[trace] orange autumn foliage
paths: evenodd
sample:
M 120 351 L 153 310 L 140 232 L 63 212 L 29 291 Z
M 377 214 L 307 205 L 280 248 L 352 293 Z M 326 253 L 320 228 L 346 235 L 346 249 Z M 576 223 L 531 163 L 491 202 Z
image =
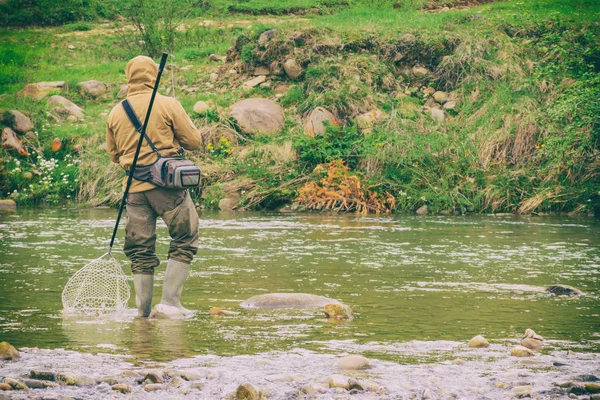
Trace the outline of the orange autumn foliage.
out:
M 383 194 L 372 191 L 365 187 L 360 177 L 351 174 L 347 165 L 341 160 L 336 160 L 329 163 L 318 165 L 319 170 L 327 169 L 327 175 L 317 182 L 309 182 L 299 189 L 298 194 L 295 200 L 309 209 L 325 211 L 354 212 L 362 214 L 375 213 L 389 213 L 395 208 L 396 202 L 394 196 L 387 192 Z

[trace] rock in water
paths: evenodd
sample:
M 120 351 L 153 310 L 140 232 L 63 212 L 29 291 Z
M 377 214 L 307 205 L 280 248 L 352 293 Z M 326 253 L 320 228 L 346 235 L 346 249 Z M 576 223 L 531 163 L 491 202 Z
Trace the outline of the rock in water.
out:
M 245 308 L 283 308 L 306 307 L 321 307 L 327 304 L 341 304 L 339 301 L 321 296 L 311 294 L 299 293 L 269 293 L 271 294 L 266 294 L 255 296 L 241 303 L 241 306 Z
M 259 400 L 264 398 L 264 393 L 249 383 L 242 383 L 236 390 L 235 395 L 235 399 L 240 400 Z
M 535 333 L 533 330 L 528 328 L 525 333 L 520 343 L 522 347 L 523 346 L 530 349 L 535 351 L 540 350 L 543 346 L 543 338 Z
M 17 132 L 23 134 L 33 130 L 34 126 L 32 122 L 29 117 L 20 112 L 16 110 L 12 110 L 8 112 L 11 116 L 10 119 L 12 120 L 11 127 Z
M 0 383 L 0 391 L 8 391 L 13 390 L 11 386 L 9 384 L 5 383 Z
M 84 118 L 83 109 L 73 103 L 67 99 L 61 96 L 56 95 L 51 97 L 47 100 L 51 104 L 55 104 L 60 106 L 70 114 L 75 116 L 79 118 Z
M 337 365 L 339 368 L 347 370 L 360 370 L 367 369 L 371 368 L 371 362 L 366 358 L 362 356 L 358 355 L 349 355 L 338 360 Z
M 306 119 L 304 126 L 304 131 L 308 136 L 313 137 L 316 135 L 323 135 L 326 131 L 325 122 L 332 126 L 339 126 L 340 124 L 336 117 L 330 112 L 326 109 L 322 107 L 315 107 L 310 113 Z
M 330 388 L 341 388 L 348 389 L 349 387 L 349 382 L 350 378 L 346 376 L 342 375 L 334 374 L 327 378 L 327 382 Z
M 9 211 L 15 211 L 17 207 L 16 203 L 14 200 L 10 199 L 5 199 L 7 200 L 0 200 L 0 210 Z M 0 355 L 2 353 L 1 349 L 0 351 Z M 1 355 L 0 359 L 2 359 Z M 7 343 L 5 342 L 4 342 L 2 343 Z
M 283 110 L 278 104 L 271 100 L 262 98 L 250 98 L 236 103 L 232 106 L 231 115 L 236 120 L 241 132 L 248 134 L 256 134 L 261 133 L 273 135 L 280 133 L 283 129 L 284 125 L 284 117 Z
M 4 378 L 3 383 L 10 385 L 10 387 L 14 390 L 28 390 L 28 388 L 25 384 L 20 381 L 16 379 L 10 378 Z
M 80 82 L 79 85 L 81 89 L 81 93 L 85 95 L 90 95 L 88 96 L 96 97 L 102 95 L 106 93 L 108 89 L 106 85 L 100 81 L 94 80 L 90 80 L 88 81 Z
M 20 357 L 20 353 L 16 350 L 17 349 L 7 342 L 0 342 L 0 359 L 3 360 L 10 360 L 15 359 Z
M 416 211 L 417 215 L 427 215 L 428 213 L 428 209 L 427 205 L 423 205 Z
M 476 335 L 478 336 L 473 337 L 467 344 L 469 348 L 486 348 L 490 345 L 488 341 L 481 335 Z
M 349 306 L 339 303 L 335 303 L 333 304 L 326 304 L 324 307 L 324 311 L 327 317 L 332 319 L 339 320 L 349 320 L 353 318 L 353 314 L 351 309 Z
M 183 319 L 187 316 L 184 311 L 176 307 L 163 304 L 157 304 L 152 310 L 148 318 L 151 319 Z
M 547 287 L 546 291 L 549 293 L 559 296 L 579 296 L 583 294 L 581 291 L 571 286 L 559 284 L 560 285 L 552 285 Z
M 124 394 L 132 392 L 131 391 L 131 387 L 127 384 L 116 384 L 112 386 L 111 389 L 114 390 L 118 391 Z
M 528 357 L 536 355 L 533 351 L 523 346 L 517 346 L 511 350 L 511 356 L 520 357 Z

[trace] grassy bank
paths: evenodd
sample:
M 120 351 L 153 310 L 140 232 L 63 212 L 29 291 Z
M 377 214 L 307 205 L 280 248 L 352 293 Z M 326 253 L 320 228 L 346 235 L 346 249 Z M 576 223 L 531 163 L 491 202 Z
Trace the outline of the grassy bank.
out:
M 430 212 L 590 213 L 600 207 L 600 162 L 597 158 L 600 138 L 600 6 L 592 1 L 509 1 L 466 6 L 461 2 L 332 2 L 304 0 L 286 4 L 286 9 L 265 0 L 231 4 L 223 0 L 205 3 L 166 22 L 158 15 L 146 17 L 151 31 L 138 32 L 130 20 L 80 22 L 45 28 L 12 29 L 0 31 L 0 110 L 19 110 L 30 116 L 38 133 L 21 138 L 30 150 L 30 156 L 1 153 L 0 192 L 22 203 L 59 202 L 72 198 L 91 205 L 115 204 L 119 197 L 119 168 L 110 164 L 103 148 L 105 115 L 117 101 L 127 59 L 163 48 L 172 52 L 172 66 L 163 79 L 164 91 L 178 98 L 203 132 L 205 148 L 190 155 L 200 164 L 205 175 L 203 193 L 197 200 L 206 207 L 215 209 L 223 198 L 231 199 L 237 209 L 270 209 L 294 202 L 294 208 L 370 212 L 413 212 L 426 205 Z M 275 136 L 241 134 L 227 110 L 238 100 L 253 97 L 273 98 L 285 109 L 284 131 Z M 52 107 L 45 102 L 26 99 L 15 94 L 27 83 L 58 80 L 68 83 L 58 92 L 85 109 L 86 119 L 71 123 L 51 120 Z M 243 88 L 255 67 L 277 65 L 292 57 L 303 68 L 299 79 L 290 79 L 284 74 L 269 74 L 270 87 Z M 331 111 L 341 123 L 312 138 L 304 133 L 303 125 L 308 113 L 319 105 Z M 109 85 L 108 93 L 97 98 L 82 95 L 76 83 L 94 78 Z M 201 116 L 191 111 L 198 100 L 207 101 L 213 108 Z M 262 32 L 276 29 L 266 47 L 257 43 Z M 210 62 L 209 54 L 229 55 L 225 63 Z M 51 144 L 58 138 L 64 147 L 55 153 Z M 50 173 L 41 165 L 56 164 Z M 365 121 L 365 114 L 377 116 Z

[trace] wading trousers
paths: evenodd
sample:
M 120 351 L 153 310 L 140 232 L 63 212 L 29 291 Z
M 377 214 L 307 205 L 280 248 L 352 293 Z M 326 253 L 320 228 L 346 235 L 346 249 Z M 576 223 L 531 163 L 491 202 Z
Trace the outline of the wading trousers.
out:
M 157 217 L 161 217 L 167 226 L 171 240 L 167 258 L 190 264 L 198 249 L 199 231 L 199 218 L 191 197 L 187 190 L 168 190 L 160 188 L 156 188 L 148 191 L 129 194 L 126 207 L 127 213 L 126 231 L 124 251 L 131 262 L 132 274 L 154 274 L 154 268 L 159 265 L 160 261 L 155 252 L 156 236 L 156 225 Z

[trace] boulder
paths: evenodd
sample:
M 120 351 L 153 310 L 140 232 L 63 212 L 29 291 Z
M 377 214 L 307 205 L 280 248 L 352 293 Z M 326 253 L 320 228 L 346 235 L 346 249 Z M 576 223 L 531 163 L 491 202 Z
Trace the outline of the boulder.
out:
M 22 382 L 16 379 L 10 378 L 6 377 L 8 378 L 4 378 L 3 383 L 10 385 L 10 387 L 14 390 L 28 390 L 28 387 Z
M 267 80 L 266 76 L 262 75 L 260 75 L 248 81 L 244 82 L 244 84 L 243 85 L 248 88 L 251 88 L 259 85 Z
M 551 294 L 553 294 L 559 296 L 579 296 L 583 294 L 583 292 L 571 286 L 559 284 L 557 285 L 552 285 L 547 287 L 546 291 Z
M 518 345 L 520 346 L 517 346 L 511 350 L 511 356 L 520 357 L 528 357 L 533 356 L 535 355 L 534 351 L 523 346 Z
M 118 93 L 118 98 L 125 98 L 127 95 L 129 87 L 128 85 L 124 84 L 125 85 L 121 85 L 120 90 Z
M 164 383 L 165 379 L 164 373 L 161 371 L 148 371 L 145 375 L 143 380 L 150 383 Z
M 244 383 L 239 385 L 235 393 L 235 399 L 240 400 L 259 400 L 264 398 L 264 393 L 250 383 Z
M 427 215 L 428 213 L 428 209 L 427 205 L 422 205 L 424 206 L 419 207 L 416 212 L 418 216 L 419 215 Z
M 313 137 L 316 135 L 323 135 L 326 131 L 326 122 L 330 125 L 335 126 L 339 126 L 340 124 L 337 118 L 330 112 L 326 109 L 322 107 L 316 107 L 310 112 L 305 121 L 304 126 L 304 131 L 308 136 Z
M 362 114 L 357 117 L 357 125 L 360 129 L 364 130 L 369 129 L 377 122 L 385 119 L 385 114 L 381 111 L 377 109 L 374 109 L 366 113 Z
M 456 109 L 457 103 L 456 101 L 452 100 L 448 100 L 448 101 L 444 103 L 443 108 L 447 110 L 452 110 Z
M 417 78 L 422 78 L 428 76 L 430 73 L 431 72 L 427 69 L 423 67 L 419 66 L 414 66 L 411 71 L 413 75 Z
M 490 345 L 488 341 L 481 335 L 478 335 L 474 337 L 466 344 L 470 348 L 486 348 Z
M 371 368 L 371 364 L 370 360 L 362 356 L 358 355 L 349 355 L 338 360 L 337 365 L 340 368 L 346 370 L 360 370 L 367 369 Z
M 42 389 L 48 387 L 47 384 L 50 382 L 47 382 L 39 380 L 29 379 L 22 379 L 22 383 L 26 386 L 31 389 Z
M 447 93 L 443 91 L 435 91 L 437 92 L 433 93 L 433 97 L 437 103 L 444 104 L 449 100 L 449 97 Z
M 268 43 L 276 33 L 276 29 L 271 29 L 261 33 L 261 34 L 258 39 L 258 43 L 260 47 L 264 49 Z
M 306 307 L 322 307 L 327 304 L 341 304 L 336 300 L 317 295 L 301 293 L 269 293 L 271 294 L 266 294 L 255 296 L 241 303 L 241 306 L 245 308 L 283 308 Z
M 8 110 L 9 118 L 11 123 L 10 124 L 13 130 L 19 133 L 23 134 L 33 130 L 34 126 L 32 122 L 29 117 L 20 112 L 16 110 Z
M 9 127 L 6 127 L 2 129 L 1 140 L 3 148 L 16 151 L 19 155 L 28 156 L 29 154 L 27 150 L 20 140 L 15 132 Z
M 238 102 L 233 105 L 231 112 L 231 116 L 236 120 L 241 132 L 248 134 L 264 133 L 273 135 L 282 132 L 284 125 L 284 117 L 283 110 L 278 104 L 271 100 L 262 98 L 250 98 Z
M 20 353 L 13 346 L 7 342 L 0 342 L 0 360 L 12 360 L 20 357 Z M 8 203 L 6 208 L 0 201 L 0 209 L 9 208 L 16 208 L 16 203 L 12 200 L 2 200 Z
M 90 96 L 97 97 L 104 94 L 108 91 L 108 86 L 103 83 L 99 81 L 95 80 L 91 80 L 78 83 L 81 89 L 81 94 Z
M 433 119 L 441 122 L 445 120 L 446 117 L 444 111 L 440 109 L 436 108 L 431 108 L 429 111 L 431 118 Z
M 226 56 L 222 56 L 215 54 L 210 54 L 209 56 L 209 60 L 215 62 L 225 62 L 226 60 Z
M 68 112 L 68 114 L 73 115 L 79 118 L 84 118 L 83 108 L 81 108 L 62 96 L 54 95 L 49 98 L 48 101 L 50 104 L 54 104 L 59 106 Z
M 184 311 L 176 307 L 163 304 L 157 304 L 152 310 L 148 318 L 153 319 L 185 319 L 186 315 Z
M 220 200 L 218 205 L 220 210 L 225 211 L 231 211 L 235 209 L 239 203 L 241 199 L 241 195 L 236 191 L 228 193 L 227 194 L 224 198 Z
M 203 101 L 199 101 L 194 105 L 193 110 L 194 112 L 200 115 L 204 115 L 205 114 L 209 111 L 211 110 L 211 106 L 207 103 Z
M 291 79 L 295 79 L 299 78 L 302 73 L 302 67 L 298 64 L 296 60 L 292 59 L 287 59 L 283 64 L 283 68 L 287 76 Z
M 351 309 L 349 306 L 339 303 L 332 303 L 324 305 L 324 312 L 328 318 L 336 320 L 349 320 L 353 318 L 353 314 Z
M 432 87 L 428 87 L 423 90 L 423 93 L 428 96 L 431 95 L 432 95 L 437 91 Z
M 25 86 L 22 90 L 17 93 L 18 96 L 31 98 L 37 100 L 41 100 L 45 97 L 51 92 L 60 90 L 61 88 L 65 86 L 65 81 L 57 81 L 53 82 L 41 82 L 29 84 Z
M 536 351 L 540 350 L 543 346 L 543 338 L 535 333 L 533 330 L 528 328 L 525 333 L 520 343 L 520 345 L 532 350 Z
M 365 389 L 364 385 L 359 382 L 359 381 L 353 378 L 350 378 L 348 381 L 348 390 L 351 391 L 364 391 Z

